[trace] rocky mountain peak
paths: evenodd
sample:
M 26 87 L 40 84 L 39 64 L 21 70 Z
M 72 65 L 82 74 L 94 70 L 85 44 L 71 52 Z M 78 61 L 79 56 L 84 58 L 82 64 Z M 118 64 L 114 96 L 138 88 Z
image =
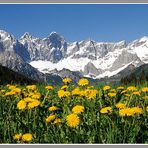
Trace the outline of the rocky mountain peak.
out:
M 54 32 L 50 33 L 50 35 L 48 37 L 49 40 L 51 44 L 54 48 L 56 48 L 60 49 L 64 43 L 65 41 L 63 37 L 61 36 L 56 32 Z
M 31 36 L 29 32 L 25 32 L 24 35 L 19 39 L 22 40 L 32 40 L 33 36 L 32 35 Z
M 12 41 L 12 42 L 16 40 L 13 35 L 12 35 L 9 33 L 3 30 L 0 30 L 0 40 L 2 41 L 7 40 Z

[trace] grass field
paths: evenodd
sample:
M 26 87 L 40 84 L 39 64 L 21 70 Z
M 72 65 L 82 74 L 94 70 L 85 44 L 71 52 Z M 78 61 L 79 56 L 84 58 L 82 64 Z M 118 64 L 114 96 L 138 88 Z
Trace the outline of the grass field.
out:
M 148 143 L 148 88 L 146 83 L 142 85 L 134 86 L 111 86 L 107 85 L 103 86 L 99 85 L 95 86 L 90 85 L 87 79 L 80 79 L 77 85 L 71 85 L 71 78 L 64 78 L 62 86 L 54 86 L 46 85 L 48 86 L 32 85 L 22 86 L 9 84 L 0 87 L 0 143 L 46 143 L 50 144 L 71 143 L 96 143 L 100 144 L 105 143 L 109 144 L 120 143 L 144 143 L 142 144 Z

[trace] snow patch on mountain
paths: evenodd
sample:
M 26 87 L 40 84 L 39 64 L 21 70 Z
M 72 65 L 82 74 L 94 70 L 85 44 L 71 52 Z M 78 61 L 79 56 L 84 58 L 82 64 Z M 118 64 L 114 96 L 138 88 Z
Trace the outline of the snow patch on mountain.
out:
M 123 70 L 131 64 L 132 62 L 128 64 L 123 66 L 123 67 L 120 68 L 114 71 L 110 72 L 111 71 L 106 71 L 100 75 L 99 75 L 95 78 L 101 79 L 99 78 L 109 77 L 113 76 L 117 74 L 121 71 Z M 88 75 L 88 77 L 89 77 L 89 76 Z

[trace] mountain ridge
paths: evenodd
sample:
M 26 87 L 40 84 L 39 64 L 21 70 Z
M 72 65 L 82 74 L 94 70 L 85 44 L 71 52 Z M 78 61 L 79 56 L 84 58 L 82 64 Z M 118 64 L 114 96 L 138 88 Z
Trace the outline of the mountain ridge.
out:
M 132 42 L 128 43 L 124 40 L 115 43 L 109 42 L 98 42 L 89 39 L 78 42 L 78 41 L 70 43 L 66 42 L 64 38 L 56 32 L 51 32 L 48 37 L 43 39 L 32 36 L 29 32 L 24 33 L 21 38 L 17 40 L 14 36 L 0 29 L 0 63 L 5 66 L 16 71 L 22 72 L 29 77 L 32 73 L 31 79 L 33 77 L 39 80 L 44 81 L 46 74 L 50 74 L 54 75 L 55 70 L 57 70 L 56 75 L 60 74 L 62 69 L 67 69 L 67 72 L 78 72 L 81 76 L 95 79 L 99 79 L 105 77 L 110 77 L 117 74 L 124 69 L 130 64 L 133 64 L 136 68 L 144 64 L 148 63 L 148 37 L 145 36 Z

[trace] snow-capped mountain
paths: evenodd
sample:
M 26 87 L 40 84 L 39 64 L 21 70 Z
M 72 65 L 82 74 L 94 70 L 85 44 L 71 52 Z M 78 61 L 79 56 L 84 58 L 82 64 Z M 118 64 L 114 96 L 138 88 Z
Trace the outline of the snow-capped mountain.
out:
M 137 67 L 146 63 L 148 63 L 148 37 L 143 37 L 134 41 L 130 43 L 126 43 L 126 41 L 121 41 L 116 43 L 98 42 L 89 39 L 78 42 L 78 41 L 71 43 L 66 42 L 64 38 L 57 33 L 53 31 L 48 37 L 43 39 L 34 37 L 27 32 L 18 40 L 14 38 L 14 36 L 0 29 L 0 63 L 3 65 L 15 70 L 15 67 L 24 73 L 31 76 L 32 70 L 34 74 L 38 72 L 38 77 L 45 74 L 54 74 L 62 76 L 63 73 L 66 74 L 66 72 L 70 74 L 70 72 L 77 72 L 73 74 L 74 77 L 77 73 L 80 77 L 81 76 L 89 77 L 94 79 L 101 78 L 108 76 L 109 77 L 115 75 L 126 68 L 131 64 Z M 28 73 L 26 72 L 31 71 Z
M 97 78 L 101 78 L 107 76 L 111 76 L 116 74 L 127 67 L 129 65 L 133 63 L 136 67 L 148 62 L 148 38 L 144 37 L 140 39 L 127 44 L 126 41 L 122 41 L 115 43 L 110 43 L 98 42 L 91 40 L 90 39 L 79 42 L 68 43 L 64 41 L 63 37 L 60 37 L 63 39 L 61 43 L 62 44 L 61 48 L 53 47 L 53 46 L 47 49 L 52 51 L 57 51 L 57 53 L 59 53 L 54 55 L 55 59 L 57 55 L 58 55 L 58 60 L 53 60 L 54 59 L 51 55 L 51 52 L 48 52 L 50 56 L 50 58 L 48 58 L 44 57 L 44 61 L 43 59 L 33 60 L 30 63 L 31 65 L 39 70 L 44 73 L 47 73 L 55 69 L 59 71 L 65 68 L 71 71 L 76 71 L 80 72 L 83 76 Z M 55 33 L 58 37 L 59 39 L 59 34 Z M 49 41 L 50 45 L 52 44 L 51 40 L 50 42 Z M 45 47 L 44 50 L 46 50 Z

